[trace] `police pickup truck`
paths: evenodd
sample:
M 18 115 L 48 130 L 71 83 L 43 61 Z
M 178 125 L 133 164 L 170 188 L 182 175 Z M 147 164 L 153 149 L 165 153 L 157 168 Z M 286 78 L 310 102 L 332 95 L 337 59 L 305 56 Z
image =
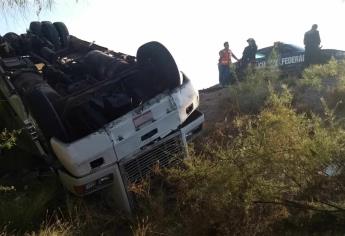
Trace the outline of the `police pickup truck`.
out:
M 187 156 L 187 144 L 202 128 L 204 117 L 197 109 L 199 104 L 199 95 L 186 75 L 179 71 L 173 57 L 163 45 L 157 42 L 149 42 L 139 47 L 135 57 L 110 50 L 96 44 L 82 40 L 69 34 L 67 27 L 61 22 L 31 22 L 29 29 L 25 34 L 8 33 L 0 38 L 0 95 L 7 101 L 11 108 L 11 114 L 25 127 L 40 156 L 53 166 L 65 187 L 74 194 L 82 196 L 110 186 L 115 192 L 116 197 L 123 208 L 129 211 L 131 207 L 131 199 L 127 187 L 150 173 L 155 166 L 166 167 L 170 166 Z

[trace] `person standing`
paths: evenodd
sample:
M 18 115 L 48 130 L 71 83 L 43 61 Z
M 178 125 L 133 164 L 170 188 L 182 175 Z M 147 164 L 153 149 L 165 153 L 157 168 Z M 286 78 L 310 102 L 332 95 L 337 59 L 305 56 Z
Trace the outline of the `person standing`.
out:
M 279 67 L 281 58 L 280 54 L 281 46 L 281 42 L 277 41 L 278 42 L 274 42 L 272 49 L 268 56 L 266 64 L 266 67 L 272 70 L 278 69 L 279 71 Z
M 242 57 L 240 63 L 240 71 L 242 72 L 247 69 L 248 65 L 255 66 L 256 60 L 255 56 L 257 51 L 257 46 L 255 40 L 252 38 L 250 38 L 246 41 L 248 42 L 248 46 L 246 46 L 243 52 Z
M 307 31 L 304 35 L 305 54 L 304 59 L 304 63 L 306 67 L 312 64 L 316 64 L 320 62 L 321 61 L 321 57 L 320 46 L 321 41 L 318 29 L 317 31 L 318 26 L 317 24 L 313 24 L 311 30 Z
M 224 44 L 224 49 L 220 50 L 219 55 L 218 70 L 219 68 L 219 84 L 222 86 L 226 86 L 230 84 L 231 76 L 230 66 L 231 64 L 231 59 L 232 57 L 238 61 L 238 59 L 229 48 L 229 44 L 230 43 L 226 42 Z

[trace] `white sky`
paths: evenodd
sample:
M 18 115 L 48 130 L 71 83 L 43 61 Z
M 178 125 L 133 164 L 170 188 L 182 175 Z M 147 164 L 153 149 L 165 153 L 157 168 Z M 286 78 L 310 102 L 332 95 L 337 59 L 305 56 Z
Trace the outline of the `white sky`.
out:
M 223 41 L 229 41 L 230 49 L 240 58 L 246 44 L 246 38 L 253 37 L 256 41 L 259 48 L 272 45 L 274 41 L 281 41 L 303 46 L 303 36 L 305 31 L 309 30 L 314 23 L 318 23 L 323 48 L 332 48 L 345 50 L 345 2 L 341 0 L 210 0 L 86 0 L 79 0 L 77 4 L 72 0 L 55 0 L 55 4 L 51 11 L 42 12 L 39 18 L 33 14 L 26 13 L 24 17 L 17 18 L 14 22 L 10 16 L 14 14 L 7 10 L 7 21 L 4 17 L 0 17 L 0 35 L 10 31 L 23 34 L 31 21 L 36 20 L 64 21 L 71 34 L 88 41 L 93 41 L 112 50 L 134 55 L 138 47 L 149 41 L 159 41 L 167 47 L 175 58 L 180 70 L 184 71 L 198 89 L 205 88 L 218 83 L 218 71 L 217 67 L 218 53 L 223 46 Z

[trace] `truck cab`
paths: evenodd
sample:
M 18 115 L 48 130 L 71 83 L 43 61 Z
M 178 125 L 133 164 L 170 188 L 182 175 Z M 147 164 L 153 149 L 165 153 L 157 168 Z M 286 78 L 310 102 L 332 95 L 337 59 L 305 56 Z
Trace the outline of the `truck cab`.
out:
M 154 166 L 167 167 L 171 166 L 187 157 L 188 141 L 192 140 L 202 129 L 205 116 L 197 109 L 199 105 L 199 96 L 188 77 L 179 70 L 170 52 L 160 42 L 149 42 L 139 47 L 136 56 L 127 55 L 80 39 L 69 34 L 66 26 L 61 22 L 44 22 L 31 22 L 28 33 L 20 35 L 9 33 L 2 38 L 1 46 L 8 50 L 0 50 L 0 93 L 8 102 L 14 114 L 28 133 L 39 154 L 51 163 L 64 186 L 72 193 L 83 196 L 107 187 L 112 188 L 120 207 L 127 211 L 131 210 L 133 206 L 128 186 L 149 175 Z

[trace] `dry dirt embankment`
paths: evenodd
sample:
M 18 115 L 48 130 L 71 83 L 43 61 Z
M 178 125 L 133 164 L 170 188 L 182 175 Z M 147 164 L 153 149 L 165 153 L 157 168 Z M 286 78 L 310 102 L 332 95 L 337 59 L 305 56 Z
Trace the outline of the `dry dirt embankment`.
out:
M 212 87 L 208 89 L 200 90 L 199 89 L 200 104 L 199 109 L 205 116 L 205 127 L 209 127 L 210 125 L 215 123 L 225 121 L 223 120 L 228 119 L 227 115 L 229 114 L 230 110 L 229 106 L 228 105 L 230 101 L 231 103 L 229 96 L 229 88 L 214 88 L 215 86 Z

